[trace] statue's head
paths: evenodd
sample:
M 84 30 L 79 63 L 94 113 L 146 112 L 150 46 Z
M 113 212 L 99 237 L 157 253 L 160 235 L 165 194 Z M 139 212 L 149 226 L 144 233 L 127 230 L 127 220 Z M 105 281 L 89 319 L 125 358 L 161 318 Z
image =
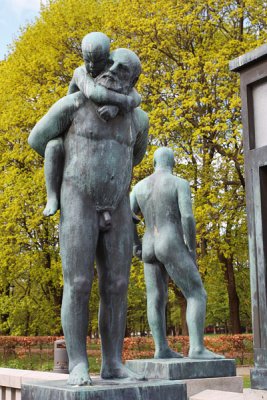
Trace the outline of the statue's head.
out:
M 108 58 L 110 54 L 110 39 L 104 34 L 100 32 L 91 32 L 84 37 L 82 41 L 82 52 L 85 65 L 87 72 L 94 78 L 100 74 L 104 69 L 107 63 Z
M 104 73 L 99 76 L 96 81 L 100 83 L 107 88 L 114 90 L 120 93 L 128 94 L 134 86 L 138 79 L 141 72 L 141 64 L 139 59 L 137 55 L 132 51 L 128 49 L 120 48 L 112 52 L 111 53 Z
M 175 164 L 173 151 L 169 148 L 165 147 L 161 147 L 157 149 L 154 154 L 154 168 L 164 168 L 173 169 L 173 168 Z

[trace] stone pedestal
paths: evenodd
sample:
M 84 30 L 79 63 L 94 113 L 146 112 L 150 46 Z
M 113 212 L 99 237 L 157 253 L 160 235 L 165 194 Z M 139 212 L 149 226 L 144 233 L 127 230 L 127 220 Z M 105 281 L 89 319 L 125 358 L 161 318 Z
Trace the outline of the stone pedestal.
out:
M 261 390 L 267 390 L 267 368 L 263 368 L 258 367 L 251 369 L 250 373 L 251 383 L 253 384 L 252 387 Z
M 235 360 L 231 359 L 197 360 L 186 358 L 179 359 L 152 359 L 132 360 L 126 361 L 126 366 L 134 372 L 144 376 L 148 379 L 155 379 L 178 380 L 202 378 L 225 377 L 236 376 L 236 369 Z
M 30 383 L 23 384 L 21 400 L 164 400 L 187 400 L 186 388 L 186 384 L 175 381 L 164 381 L 160 380 L 146 381 L 138 381 L 114 380 L 108 381 L 97 378 L 93 378 L 93 386 L 78 387 L 68 386 L 65 381 Z

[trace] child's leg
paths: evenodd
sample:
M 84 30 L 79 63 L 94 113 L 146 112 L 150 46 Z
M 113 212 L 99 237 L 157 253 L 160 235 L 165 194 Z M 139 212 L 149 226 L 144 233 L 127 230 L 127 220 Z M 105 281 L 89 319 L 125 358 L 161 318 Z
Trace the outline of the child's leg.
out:
M 45 216 L 49 216 L 54 215 L 59 208 L 60 202 L 60 191 L 62 180 L 63 171 L 64 163 L 64 155 L 63 138 L 58 138 L 49 141 L 46 147 L 45 154 L 45 160 L 44 164 L 47 194 L 47 203 L 43 213 Z

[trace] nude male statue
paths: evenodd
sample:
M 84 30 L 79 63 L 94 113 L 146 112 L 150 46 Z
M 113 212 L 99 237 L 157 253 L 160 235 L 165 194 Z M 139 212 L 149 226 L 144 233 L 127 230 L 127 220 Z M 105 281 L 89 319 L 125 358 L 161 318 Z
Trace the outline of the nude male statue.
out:
M 48 141 L 64 133 L 64 150 L 65 156 L 60 198 L 61 203 L 60 228 L 60 243 L 64 282 L 64 289 L 62 307 L 62 324 L 68 352 L 70 373 L 69 385 L 83 385 L 90 384 L 86 346 L 86 339 L 88 327 L 88 302 L 92 283 L 95 257 L 98 271 L 100 299 L 99 326 L 101 335 L 102 357 L 101 377 L 105 379 L 130 377 L 131 373 L 122 363 L 121 355 L 125 330 L 127 301 L 127 292 L 133 242 L 132 219 L 128 192 L 131 179 L 132 168 L 142 160 L 147 146 L 148 120 L 146 113 L 138 108 L 124 114 L 120 113 L 114 118 L 107 121 L 103 120 L 97 112 L 99 105 L 84 96 L 82 92 L 77 92 L 60 99 L 35 126 L 29 138 L 30 145 L 42 154 Z M 141 71 L 140 61 L 134 53 L 127 49 L 117 49 L 110 54 L 105 71 L 96 77 L 95 82 L 106 89 L 127 95 L 133 88 Z M 101 218 L 106 211 L 112 216 L 108 230 L 101 229 Z
M 149 324 L 155 343 L 155 358 L 178 358 L 183 356 L 169 348 L 166 338 L 165 310 L 168 294 L 168 277 L 170 276 L 176 285 L 180 287 L 187 301 L 187 311 L 186 318 L 189 331 L 190 348 L 188 357 L 196 359 L 204 359 L 225 358 L 206 349 L 203 344 L 204 329 L 206 306 L 206 294 L 196 264 L 195 222 L 192 211 L 190 188 L 187 181 L 172 175 L 174 164 L 174 155 L 171 149 L 162 146 L 154 154 L 154 164 L 155 172 L 135 185 L 130 195 L 131 209 L 136 214 L 141 212 L 145 218 L 146 230 L 142 242 L 138 238 L 137 231 L 135 235 L 134 254 L 143 258 L 147 296 L 147 311 Z

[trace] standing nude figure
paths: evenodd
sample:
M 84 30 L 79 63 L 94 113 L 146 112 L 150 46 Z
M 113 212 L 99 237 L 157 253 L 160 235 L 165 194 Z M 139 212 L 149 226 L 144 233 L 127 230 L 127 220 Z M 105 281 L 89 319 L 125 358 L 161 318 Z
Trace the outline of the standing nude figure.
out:
M 44 154 L 47 143 L 52 139 L 64 135 L 64 164 L 60 196 L 60 247 L 63 270 L 64 288 L 61 314 L 69 361 L 69 385 L 85 385 L 91 382 L 88 370 L 88 361 L 86 349 L 86 340 L 88 329 L 88 304 L 93 278 L 95 259 L 98 272 L 100 297 L 99 326 L 101 336 L 102 356 L 101 376 L 106 379 L 130 377 L 132 373 L 122 364 L 122 349 L 126 323 L 127 293 L 133 242 L 132 220 L 129 197 L 129 189 L 133 167 L 141 161 L 146 151 L 148 131 L 148 117 L 139 107 L 129 112 L 119 113 L 113 118 L 102 119 L 99 103 L 87 98 L 80 91 L 64 97 L 54 104 L 45 116 L 36 125 L 29 136 L 29 144 L 40 154 Z M 95 78 L 95 85 L 104 92 L 109 91 L 116 95 L 127 96 L 132 90 L 141 72 L 140 59 L 129 49 L 117 49 L 110 54 L 104 71 Z M 105 212 L 110 215 L 109 225 L 104 230 L 101 221 Z
M 169 348 L 166 338 L 165 310 L 168 293 L 168 276 L 172 279 L 176 285 L 180 287 L 187 301 L 187 310 L 186 317 L 189 333 L 190 345 L 189 358 L 204 359 L 225 358 L 206 349 L 203 344 L 204 329 L 206 306 L 206 294 L 196 264 L 196 258 L 195 223 L 192 210 L 190 187 L 187 181 L 172 175 L 174 164 L 174 155 L 171 149 L 162 146 L 154 154 L 154 173 L 136 184 L 130 196 L 131 208 L 135 215 L 141 211 L 145 220 L 146 230 L 141 244 L 135 231 L 134 254 L 143 258 L 147 296 L 147 311 L 149 324 L 155 343 L 155 358 L 178 358 L 182 356 Z

